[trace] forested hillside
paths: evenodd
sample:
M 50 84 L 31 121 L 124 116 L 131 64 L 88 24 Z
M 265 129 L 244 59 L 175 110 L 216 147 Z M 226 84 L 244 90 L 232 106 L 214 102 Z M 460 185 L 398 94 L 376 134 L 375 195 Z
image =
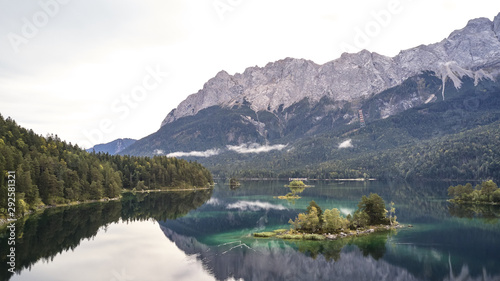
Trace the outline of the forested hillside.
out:
M 430 179 L 482 180 L 500 177 L 500 82 L 482 81 L 477 85 L 470 79 L 465 79 L 462 88 L 457 91 L 451 86 L 446 99 L 412 108 L 394 116 L 382 120 L 376 104 L 383 103 L 386 96 L 392 95 L 392 99 L 415 92 L 414 81 L 410 81 L 402 86 L 391 89 L 367 101 L 364 108 L 366 113 L 366 127 L 361 128 L 358 122 L 335 127 L 313 136 L 306 137 L 296 142 L 290 142 L 284 150 L 254 155 L 244 155 L 233 153 L 227 153 L 199 160 L 217 176 L 262 177 L 305 177 L 325 179 L 374 177 L 379 178 L 395 178 L 411 180 Z M 417 78 L 432 86 L 436 84 L 433 77 L 425 74 Z
M 0 179 L 0 198 L 7 198 L 8 193 L 7 182 L 7 176 L 9 171 L 15 172 L 16 208 L 17 215 L 40 206 L 117 197 L 123 189 L 158 189 L 206 186 L 213 181 L 210 172 L 198 163 L 193 163 L 183 160 L 158 156 L 152 158 L 144 157 L 112 156 L 108 154 L 101 154 L 89 153 L 78 147 L 60 140 L 56 135 L 42 137 L 29 130 L 20 127 L 11 118 L 4 119 L 0 114 L 0 171 L 2 175 Z M 7 200 L 0 200 L 0 215 L 6 215 Z
M 226 154 L 222 157 L 205 159 L 203 164 L 211 169 L 215 176 L 261 177 L 277 177 L 281 178 L 296 177 L 305 177 L 323 179 L 356 178 L 373 177 L 379 179 L 432 180 L 473 180 L 500 179 L 500 121 L 495 123 L 455 134 L 447 135 L 421 141 L 413 140 L 404 145 L 375 149 L 363 152 L 361 146 L 370 140 L 352 140 L 353 147 L 338 149 L 339 138 L 326 135 L 305 141 L 286 152 L 273 152 L 266 155 L 250 155 Z M 377 136 L 383 138 L 383 132 L 373 133 L 375 143 Z M 381 141 L 373 145 L 387 144 Z

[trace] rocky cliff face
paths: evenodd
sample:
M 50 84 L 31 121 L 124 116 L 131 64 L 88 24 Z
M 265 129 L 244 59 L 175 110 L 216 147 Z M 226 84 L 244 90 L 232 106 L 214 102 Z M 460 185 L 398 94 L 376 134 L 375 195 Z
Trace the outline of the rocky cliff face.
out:
M 483 18 L 471 20 L 465 28 L 452 32 L 449 37 L 438 43 L 420 46 L 400 52 L 397 56 L 391 58 L 364 50 L 355 54 L 344 53 L 339 59 L 320 65 L 308 60 L 288 58 L 268 64 L 264 67 L 250 67 L 240 74 L 230 75 L 224 71 L 219 72 L 214 78 L 210 79 L 198 93 L 191 95 L 168 114 L 162 123 L 162 127 L 183 117 L 195 115 L 201 110 L 214 106 L 229 107 L 246 103 L 256 112 L 261 111 L 273 112 L 288 108 L 306 98 L 314 105 L 327 96 L 330 100 L 356 103 L 362 99 L 371 97 L 400 84 L 407 79 L 424 71 L 432 71 L 443 80 L 442 94 L 444 98 L 444 87 L 447 80 L 451 80 L 456 88 L 461 86 L 460 80 L 466 75 L 476 80 L 491 79 L 500 73 L 500 13 L 493 21 Z
M 328 134 L 334 137 L 355 131 L 364 124 L 368 127 L 376 121 L 400 114 L 414 107 L 428 107 L 459 98 L 468 106 L 477 111 L 486 93 L 496 93 L 500 78 L 500 14 L 493 21 L 483 18 L 471 20 L 465 28 L 452 32 L 450 36 L 438 43 L 402 51 L 392 58 L 364 51 L 354 54 L 344 53 L 340 58 L 322 65 L 306 60 L 288 58 L 268 64 L 264 67 L 250 67 L 240 74 L 230 75 L 223 70 L 207 82 L 199 92 L 190 96 L 166 117 L 158 131 L 136 142 L 119 153 L 137 155 L 168 155 L 174 157 L 210 157 L 220 154 L 236 152 L 240 154 L 253 155 L 272 150 L 283 151 L 293 150 L 296 144 L 303 139 Z M 303 151 L 315 150 L 312 144 Z M 361 115 L 365 123 L 359 122 Z M 415 122 L 424 121 L 416 117 Z M 442 116 L 447 121 L 449 116 Z

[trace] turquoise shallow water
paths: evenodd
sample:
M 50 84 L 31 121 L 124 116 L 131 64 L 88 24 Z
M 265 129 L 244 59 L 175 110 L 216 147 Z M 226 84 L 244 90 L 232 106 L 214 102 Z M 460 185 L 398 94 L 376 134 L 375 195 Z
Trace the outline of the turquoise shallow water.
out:
M 306 189 L 300 194 L 302 198 L 291 201 L 274 198 L 289 192 L 285 182 L 243 182 L 242 186 L 234 190 L 219 184 L 211 191 L 126 195 L 122 201 L 52 209 L 17 224 L 17 274 L 8 275 L 2 259 L 1 276 L 3 280 L 237 280 L 489 280 L 500 280 L 500 209 L 496 207 L 453 206 L 446 202 L 447 183 L 412 184 L 372 182 L 313 182 L 314 187 Z M 311 199 L 323 208 L 337 208 L 345 215 L 354 211 L 361 196 L 372 192 L 380 194 L 386 202 L 394 201 L 399 223 L 415 225 L 411 228 L 338 241 L 317 242 L 307 241 L 284 241 L 276 239 L 257 239 L 252 237 L 253 232 L 289 227 L 288 220 L 305 211 Z M 2 258 L 7 254 L 5 231 L 0 241 Z

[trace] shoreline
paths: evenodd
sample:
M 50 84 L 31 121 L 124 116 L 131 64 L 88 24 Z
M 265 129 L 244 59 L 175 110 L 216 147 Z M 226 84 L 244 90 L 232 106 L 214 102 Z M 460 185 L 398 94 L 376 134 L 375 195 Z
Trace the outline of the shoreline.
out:
M 188 191 L 208 190 L 214 187 L 212 186 L 208 187 L 200 188 L 193 188 L 173 189 L 161 190 L 159 189 L 151 190 L 134 191 L 122 189 L 120 196 L 112 198 L 103 198 L 95 200 L 77 201 L 72 202 L 68 203 L 51 205 L 45 205 L 40 207 L 35 210 L 28 211 L 24 216 L 17 218 L 13 220 L 9 220 L 6 218 L 0 218 L 0 229 L 13 222 L 15 223 L 19 220 L 27 218 L 32 215 L 43 212 L 48 209 L 60 207 L 76 206 L 86 204 L 96 203 L 103 202 L 108 202 L 120 200 L 122 199 L 122 193 L 148 193 L 165 192 Z
M 374 178 L 364 179 L 366 178 L 354 178 L 350 179 L 309 179 L 306 181 L 378 181 L 378 179 Z M 288 181 L 288 178 L 239 178 L 240 181 Z M 215 178 L 213 179 L 220 180 L 224 178 L 222 178 Z
M 350 230 L 345 232 L 343 231 L 339 233 L 335 234 L 325 233 L 321 234 L 313 233 L 294 233 L 290 230 L 282 229 L 267 232 L 253 233 L 253 238 L 266 239 L 298 240 L 332 241 L 346 238 L 351 237 L 357 237 L 371 234 L 381 232 L 394 230 L 406 228 L 413 228 L 413 225 L 403 225 L 399 224 L 394 226 L 386 225 L 388 226 L 371 226 L 366 229 L 360 230 Z
M 34 215 L 38 213 L 42 213 L 46 210 L 54 208 L 63 207 L 75 206 L 94 203 L 103 202 L 107 202 L 119 200 L 121 199 L 121 196 L 113 198 L 104 198 L 96 200 L 77 201 L 68 203 L 51 205 L 46 205 L 39 207 L 35 210 L 28 211 L 24 216 L 13 219 L 15 220 L 0 219 L 0 229 L 4 227 L 6 225 L 19 220 L 27 218 L 32 215 Z
M 500 203 L 494 202 L 485 202 L 479 201 L 481 202 L 469 201 L 465 201 L 453 199 L 448 199 L 447 202 L 459 205 L 485 205 L 496 206 L 500 205 Z
M 301 197 L 297 195 L 293 196 L 274 196 L 273 198 L 288 200 L 291 199 L 289 200 L 294 199 L 300 199 Z
M 163 189 L 146 190 L 138 191 L 126 190 L 122 190 L 122 193 L 147 193 L 166 192 L 185 191 L 189 191 L 208 190 L 214 188 L 212 187 L 205 187 L 201 188 L 192 188 L 174 189 L 169 189 L 161 190 Z

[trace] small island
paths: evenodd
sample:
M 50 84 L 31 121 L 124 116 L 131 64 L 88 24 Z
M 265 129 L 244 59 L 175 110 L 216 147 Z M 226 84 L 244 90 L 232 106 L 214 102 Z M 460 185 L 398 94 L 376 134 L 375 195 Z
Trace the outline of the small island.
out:
M 291 181 L 288 185 L 285 185 L 285 187 L 288 187 L 292 189 L 293 188 L 300 188 L 313 187 L 310 185 L 306 185 L 303 181 L 299 180 L 295 180 Z
M 391 202 L 389 211 L 387 210 L 383 199 L 377 194 L 372 193 L 368 197 L 364 195 L 358 205 L 358 210 L 352 215 L 349 214 L 345 217 L 341 216 L 340 212 L 337 208 L 329 209 L 323 211 L 314 200 L 310 202 L 306 213 L 300 213 L 294 220 L 290 219 L 291 229 L 280 229 L 270 232 L 266 232 L 254 233 L 254 237 L 265 238 L 294 239 L 317 240 L 333 240 L 350 236 L 354 236 L 361 235 L 403 227 L 396 221 L 394 203 Z
M 229 184 L 231 186 L 239 186 L 241 185 L 237 178 L 232 177 L 231 179 L 230 177 Z
M 226 183 L 227 186 L 228 184 L 231 190 L 235 190 L 239 188 L 241 185 L 241 184 L 237 178 L 232 177 L 229 179 L 229 183 Z
M 290 192 L 283 196 L 279 196 L 276 198 L 280 199 L 291 200 L 299 199 L 301 198 L 298 194 L 302 193 L 306 187 L 311 187 L 306 185 L 301 181 L 299 180 L 295 180 L 291 182 L 290 183 L 289 185 L 285 185 L 285 187 L 289 187 L 291 192 Z
M 489 180 L 477 185 L 473 188 L 471 182 L 464 185 L 450 186 L 448 189 L 448 195 L 453 198 L 448 201 L 458 204 L 485 204 L 500 205 L 500 190 L 495 182 Z

